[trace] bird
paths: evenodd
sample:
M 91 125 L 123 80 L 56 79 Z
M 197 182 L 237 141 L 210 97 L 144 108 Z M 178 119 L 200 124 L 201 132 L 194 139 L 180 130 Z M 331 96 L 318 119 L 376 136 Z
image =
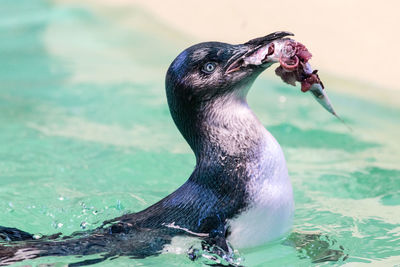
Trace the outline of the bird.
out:
M 27 259 L 49 256 L 84 255 L 101 254 L 99 259 L 83 261 L 81 265 L 94 263 L 116 256 L 129 256 L 135 258 L 142 258 L 161 253 L 164 247 L 180 236 L 196 237 L 209 246 L 219 247 L 222 252 L 230 253 L 233 248 L 254 247 L 278 238 L 291 230 L 294 212 L 293 192 L 283 152 L 279 144 L 258 119 L 247 103 L 246 97 L 253 83 L 260 74 L 274 63 L 266 59 L 257 64 L 252 64 L 250 59 L 259 49 L 275 41 L 293 35 L 288 32 L 280 31 L 236 45 L 219 42 L 205 42 L 193 45 L 182 52 L 174 59 L 168 69 L 165 80 L 166 97 L 173 121 L 192 150 L 196 159 L 196 164 L 192 173 L 185 183 L 169 195 L 142 211 L 128 214 L 106 221 L 96 229 L 61 237 L 57 234 L 36 239 L 33 234 L 11 227 L 0 227 L 0 236 L 4 241 L 0 248 L 0 265 L 6 265 Z

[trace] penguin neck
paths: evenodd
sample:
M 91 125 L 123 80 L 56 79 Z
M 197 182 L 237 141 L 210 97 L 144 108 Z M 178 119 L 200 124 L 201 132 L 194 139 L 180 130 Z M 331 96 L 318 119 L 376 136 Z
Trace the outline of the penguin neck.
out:
M 200 134 L 199 146 L 195 153 L 198 162 L 205 159 L 209 160 L 210 156 L 214 161 L 218 158 L 230 158 L 235 159 L 239 158 L 244 160 L 252 158 L 259 152 L 259 148 L 263 140 L 264 128 L 249 107 L 247 103 L 245 94 L 238 94 L 235 92 L 231 95 L 227 95 L 216 99 L 205 108 L 197 130 Z
M 229 93 L 218 96 L 207 102 L 203 103 L 196 109 L 195 114 L 191 112 L 179 112 L 179 119 L 173 118 L 182 134 L 191 147 L 196 157 L 197 166 L 205 162 L 209 163 L 213 162 L 217 164 L 223 159 L 226 161 L 237 161 L 256 160 L 256 156 L 262 149 L 262 145 L 265 140 L 266 134 L 266 130 L 254 114 L 248 105 L 246 97 L 251 84 L 247 86 L 233 91 Z

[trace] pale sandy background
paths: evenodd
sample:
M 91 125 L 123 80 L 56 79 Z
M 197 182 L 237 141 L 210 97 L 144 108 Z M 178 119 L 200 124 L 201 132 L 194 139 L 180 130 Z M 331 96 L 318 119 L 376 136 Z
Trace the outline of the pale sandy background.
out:
M 389 89 L 400 90 L 398 79 L 400 72 L 399 64 L 400 60 L 400 20 L 399 16 L 400 6 L 400 1 L 396 0 L 375 1 L 349 0 L 322 1 L 318 0 L 300 1 L 269 1 L 255 0 L 251 1 L 223 0 L 182 1 L 176 0 L 163 1 L 155 0 L 87 0 L 83 1 L 71 0 L 59 0 L 55 2 L 87 4 L 94 8 L 119 9 L 139 8 L 148 13 L 152 14 L 160 22 L 188 36 L 193 37 L 193 43 L 203 41 L 215 40 L 233 43 L 241 43 L 255 37 L 259 37 L 278 30 L 286 30 L 295 33 L 295 38 L 305 44 L 313 54 L 312 65 L 322 71 L 346 80 L 356 81 L 363 85 Z M 390 92 L 383 92 L 387 99 L 391 99 Z M 135 22 L 127 20 L 126 25 Z

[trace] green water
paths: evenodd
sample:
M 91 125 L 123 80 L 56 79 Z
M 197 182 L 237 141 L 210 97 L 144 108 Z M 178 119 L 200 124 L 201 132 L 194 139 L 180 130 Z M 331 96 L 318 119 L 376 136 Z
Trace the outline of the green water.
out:
M 57 5 L 44 1 L 1 0 L 0 12 L 0 225 L 17 227 L 30 232 L 46 234 L 61 232 L 68 234 L 78 230 L 96 228 L 104 220 L 129 212 L 139 211 L 167 195 L 183 183 L 190 174 L 194 165 L 194 158 L 170 117 L 164 94 L 164 76 L 169 64 L 180 51 L 197 40 L 168 28 L 141 10 L 134 9 L 120 10 L 92 9 L 67 5 Z M 314 266 L 336 265 L 357 266 L 368 264 L 376 266 L 395 266 L 400 264 L 400 93 L 393 91 L 385 91 L 391 98 L 389 103 L 382 101 L 382 89 L 374 88 L 366 97 L 362 88 L 344 93 L 344 89 L 326 86 L 337 110 L 354 130 L 349 130 L 319 106 L 312 98 L 266 74 L 255 83 L 249 95 L 249 103 L 260 119 L 281 144 L 287 159 L 294 190 L 296 205 L 294 230 L 301 232 L 318 232 L 330 237 L 332 248 L 343 247 L 348 258 L 335 263 L 319 263 Z M 278 242 L 239 251 L 245 266 L 308 266 L 313 264 L 306 254 Z M 140 260 L 134 260 L 124 257 L 98 264 L 110 266 L 179 266 L 202 265 L 190 261 L 186 255 L 167 254 Z M 63 264 L 78 261 L 75 257 L 35 259 L 26 264 L 54 263 Z

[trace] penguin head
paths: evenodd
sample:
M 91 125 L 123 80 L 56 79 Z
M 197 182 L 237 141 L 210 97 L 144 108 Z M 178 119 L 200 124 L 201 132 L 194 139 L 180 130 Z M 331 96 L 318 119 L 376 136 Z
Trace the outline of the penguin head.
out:
M 242 95 L 246 94 L 248 89 L 260 73 L 273 64 L 270 62 L 264 62 L 261 64 L 243 64 L 244 60 L 256 52 L 259 47 L 264 46 L 273 41 L 293 34 L 286 32 L 276 32 L 263 37 L 253 39 L 243 44 L 234 45 L 225 43 L 215 42 L 207 42 L 194 45 L 188 48 L 179 54 L 169 67 L 166 78 L 166 88 L 168 101 L 170 108 L 174 109 L 177 104 L 190 106 L 192 109 L 212 102 L 221 97 Z
M 269 61 L 264 54 L 267 50 L 268 44 L 276 40 L 292 34 L 285 32 L 277 32 L 269 35 L 251 40 L 243 44 L 235 45 L 217 42 L 207 42 L 194 45 L 181 52 L 171 64 L 166 74 L 166 94 L 171 115 L 177 127 L 196 155 L 202 142 L 203 136 L 209 134 L 203 124 L 213 121 L 216 117 L 225 118 L 226 122 L 230 121 L 229 114 L 241 107 L 248 107 L 245 98 L 250 87 L 259 74 L 274 63 Z

